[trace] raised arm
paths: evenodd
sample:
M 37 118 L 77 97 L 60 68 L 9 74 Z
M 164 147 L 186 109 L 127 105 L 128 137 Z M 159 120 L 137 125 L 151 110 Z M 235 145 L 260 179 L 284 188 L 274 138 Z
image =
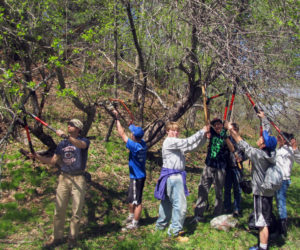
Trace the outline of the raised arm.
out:
M 271 128 L 270 123 L 267 118 L 266 118 L 264 113 L 263 111 L 259 111 L 259 113 L 257 114 L 260 119 L 261 119 L 262 123 L 262 127 L 263 131 L 266 130 L 270 135 L 271 133 Z
M 235 150 L 233 143 L 231 142 L 229 138 L 225 138 L 227 139 L 225 140 L 228 148 L 231 153 L 232 151 L 232 154 Z
M 66 135 L 65 132 L 59 129 L 57 131 L 56 129 L 56 134 L 61 137 L 64 138 L 68 139 L 74 146 L 78 148 L 83 149 L 87 148 L 87 143 L 85 141 L 77 139 L 71 135 Z
M 124 129 L 121 124 L 119 120 L 119 114 L 115 109 L 113 112 L 115 116 L 116 120 L 116 125 L 118 133 L 124 142 L 127 143 L 128 139 L 128 136 L 126 134 Z
M 184 153 L 189 152 L 190 152 L 196 149 L 200 146 L 203 146 L 205 143 L 207 138 L 206 136 L 209 131 L 209 125 L 206 125 L 200 130 L 191 136 L 187 138 L 183 139 L 176 138 L 172 138 L 172 142 L 167 145 L 169 146 L 166 146 L 166 149 L 170 149 L 170 150 L 174 149 L 178 149 L 183 151 Z
M 293 140 L 292 138 L 290 142 L 292 147 L 292 148 L 294 152 L 294 158 L 297 163 L 300 164 L 300 152 L 298 148 L 296 140 L 293 138 Z

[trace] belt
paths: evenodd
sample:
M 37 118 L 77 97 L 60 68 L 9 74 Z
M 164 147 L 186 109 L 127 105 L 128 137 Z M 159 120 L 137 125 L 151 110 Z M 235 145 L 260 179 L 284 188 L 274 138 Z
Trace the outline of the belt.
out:
M 63 171 L 60 173 L 69 175 L 73 176 L 77 176 L 84 175 L 84 172 L 83 171 L 77 172 L 65 172 Z

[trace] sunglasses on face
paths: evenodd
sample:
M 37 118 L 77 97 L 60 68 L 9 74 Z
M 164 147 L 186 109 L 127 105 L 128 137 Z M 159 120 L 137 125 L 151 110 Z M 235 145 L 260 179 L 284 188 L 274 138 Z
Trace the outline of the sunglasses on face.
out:
M 69 125 L 67 126 L 75 127 L 75 125 L 71 122 L 66 123 Z

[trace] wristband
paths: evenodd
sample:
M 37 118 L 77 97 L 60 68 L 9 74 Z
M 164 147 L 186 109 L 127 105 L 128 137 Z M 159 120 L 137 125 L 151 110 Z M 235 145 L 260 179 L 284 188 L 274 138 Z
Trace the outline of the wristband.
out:
M 60 136 L 64 139 L 69 139 L 70 137 L 70 135 L 61 134 L 63 135 Z

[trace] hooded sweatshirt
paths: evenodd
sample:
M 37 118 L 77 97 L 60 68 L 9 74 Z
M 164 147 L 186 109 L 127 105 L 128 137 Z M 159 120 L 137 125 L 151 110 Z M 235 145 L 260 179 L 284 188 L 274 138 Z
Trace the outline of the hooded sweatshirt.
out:
M 281 168 L 283 176 L 283 180 L 290 180 L 291 173 L 294 161 L 296 161 L 299 165 L 300 163 L 300 153 L 299 149 L 293 150 L 291 146 L 285 145 L 283 145 L 283 146 L 277 149 L 276 152 L 276 164 Z
M 238 145 L 242 151 L 243 150 L 248 158 L 251 160 L 252 164 L 252 169 L 251 173 L 252 177 L 252 184 L 253 194 L 256 195 L 271 197 L 274 195 L 274 191 L 273 191 L 267 190 L 269 191 L 264 190 L 261 186 L 264 182 L 266 171 L 271 166 L 275 165 L 275 155 L 276 155 L 275 151 L 271 151 L 270 155 L 265 151 L 251 146 L 245 141 L 243 140 L 238 143 Z M 262 120 L 263 130 L 267 130 L 270 134 L 270 125 L 267 119 L 263 118 Z

